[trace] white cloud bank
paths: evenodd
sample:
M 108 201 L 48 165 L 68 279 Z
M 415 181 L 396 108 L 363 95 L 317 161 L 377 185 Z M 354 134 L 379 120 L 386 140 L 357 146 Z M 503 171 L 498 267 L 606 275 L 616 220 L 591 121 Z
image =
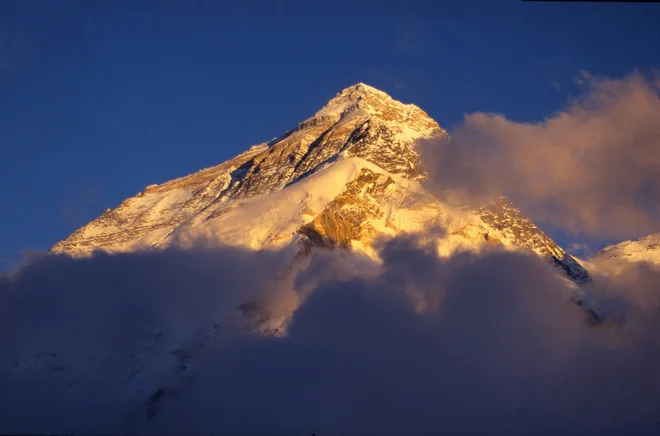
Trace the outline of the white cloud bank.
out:
M 251 432 L 289 434 L 457 432 L 567 434 L 637 434 L 657 432 L 660 389 L 659 293 L 660 274 L 647 266 L 631 266 L 633 279 L 611 280 L 602 297 L 625 316 L 623 325 L 588 326 L 584 312 L 568 301 L 566 285 L 538 257 L 492 251 L 440 259 L 432 248 L 411 239 L 399 238 L 381 246 L 382 265 L 375 274 L 359 274 L 334 253 L 315 253 L 308 268 L 287 270 L 279 253 L 251 253 L 229 248 L 188 252 L 167 252 L 94 257 L 83 261 L 54 256 L 35 259 L 0 284 L 0 433 L 187 433 Z M 293 314 L 286 336 L 265 336 L 233 329 L 245 323 L 235 308 L 252 299 L 260 302 L 260 313 Z

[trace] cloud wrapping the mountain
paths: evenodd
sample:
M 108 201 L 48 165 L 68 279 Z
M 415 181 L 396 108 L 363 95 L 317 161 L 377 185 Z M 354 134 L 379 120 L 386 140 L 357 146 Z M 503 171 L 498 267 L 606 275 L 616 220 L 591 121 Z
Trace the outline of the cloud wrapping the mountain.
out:
M 564 110 L 539 123 L 516 122 L 498 114 L 476 113 L 466 116 L 463 124 L 453 132 L 451 142 L 432 143 L 423 148 L 425 165 L 430 173 L 430 184 L 435 190 L 452 189 L 477 203 L 493 192 L 503 192 L 534 219 L 580 234 L 596 237 L 629 238 L 657 231 L 660 218 L 660 102 L 657 84 L 637 72 L 616 81 L 583 74 L 581 78 L 585 93 L 584 97 L 574 101 Z
M 538 257 L 490 250 L 440 259 L 432 245 L 403 236 L 380 246 L 381 267 L 321 251 L 291 269 L 284 253 L 253 253 L 230 248 L 96 256 L 82 261 L 53 255 L 35 259 L 0 283 L 0 432 L 57 433 L 213 433 L 237 431 L 310 433 L 459 431 L 555 433 L 560 430 L 621 434 L 622 429 L 637 434 L 657 430 L 660 345 L 655 337 L 659 327 L 658 271 L 631 272 L 634 281 L 612 279 L 604 297 L 618 301 L 626 316 L 623 326 L 588 327 L 585 313 L 569 301 L 569 288 Z M 246 323 L 235 307 L 256 299 L 260 312 L 280 316 L 294 312 L 286 337 L 275 337 L 234 330 Z M 639 297 L 628 299 L 629 285 L 644 287 Z

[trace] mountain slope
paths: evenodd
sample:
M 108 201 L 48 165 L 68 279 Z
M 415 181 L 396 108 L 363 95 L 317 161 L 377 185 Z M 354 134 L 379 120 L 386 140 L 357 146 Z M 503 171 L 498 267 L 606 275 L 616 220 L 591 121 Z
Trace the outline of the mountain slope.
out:
M 615 245 L 609 246 L 596 253 L 593 260 L 600 261 L 625 260 L 632 262 L 649 262 L 655 264 L 660 264 L 660 233 L 655 233 L 634 241 L 625 241 Z
M 440 255 L 448 255 L 457 250 L 477 250 L 495 243 L 507 249 L 528 249 L 544 257 L 577 284 L 590 281 L 587 272 L 505 198 L 500 198 L 478 209 L 450 206 L 425 190 L 422 183 L 426 175 L 415 146 L 420 140 L 444 138 L 447 134 L 427 114 L 414 105 L 400 103 L 381 91 L 361 83 L 343 90 L 313 116 L 279 138 L 256 146 L 224 163 L 160 185 L 152 185 L 77 231 L 52 247 L 52 251 L 84 256 L 95 250 L 130 251 L 171 246 L 188 247 L 199 241 L 208 241 L 258 250 L 298 246 L 303 253 L 315 246 L 350 248 L 377 257 L 371 246 L 377 237 L 419 232 L 435 228 L 445 229 L 446 235 L 437 241 Z

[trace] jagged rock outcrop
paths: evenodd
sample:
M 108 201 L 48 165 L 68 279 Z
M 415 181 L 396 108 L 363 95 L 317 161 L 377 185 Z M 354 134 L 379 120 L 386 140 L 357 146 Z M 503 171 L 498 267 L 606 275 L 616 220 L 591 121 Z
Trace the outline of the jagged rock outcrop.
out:
M 479 209 L 481 219 L 486 223 L 503 234 L 506 239 L 513 241 L 517 246 L 529 248 L 538 254 L 548 259 L 551 264 L 561 268 L 572 281 L 582 284 L 590 281 L 589 274 L 580 264 L 561 248 L 518 209 L 505 197 L 500 197 L 488 205 L 484 206 Z M 487 233 L 486 238 L 490 239 Z

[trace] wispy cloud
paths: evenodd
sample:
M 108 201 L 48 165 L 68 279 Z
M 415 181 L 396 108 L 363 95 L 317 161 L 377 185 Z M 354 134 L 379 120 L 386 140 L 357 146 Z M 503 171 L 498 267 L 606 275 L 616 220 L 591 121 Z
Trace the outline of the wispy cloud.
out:
M 550 80 L 550 84 L 555 88 L 558 93 L 560 93 L 562 92 L 562 88 L 558 82 L 554 80 Z
M 629 272 L 635 280 L 612 281 L 604 298 L 620 302 L 626 322 L 618 327 L 588 327 L 583 311 L 567 300 L 571 290 L 537 256 L 495 251 L 439 259 L 433 246 L 412 238 L 400 238 L 380 246 L 383 265 L 345 261 L 335 252 L 317 252 L 293 269 L 286 269 L 286 253 L 253 253 L 227 247 L 186 252 L 171 251 L 109 256 L 100 254 L 83 261 L 55 255 L 36 258 L 9 277 L 0 278 L 0 403 L 2 432 L 43 433 L 102 433 L 317 432 L 490 432 L 555 434 L 562 431 L 605 434 L 648 432 L 656 428 L 660 376 L 655 370 L 660 353 L 657 291 L 658 271 Z M 239 330 L 258 323 L 259 319 L 291 318 L 286 336 L 263 336 Z M 627 285 L 640 286 L 632 298 Z
M 571 103 L 565 110 L 539 123 L 519 123 L 498 114 L 475 113 L 465 117 L 464 124 L 455 129 L 451 142 L 426 146 L 426 161 L 430 171 L 432 184 L 439 188 L 460 188 L 469 197 L 485 196 L 490 191 L 502 192 L 509 196 L 535 219 L 572 232 L 599 238 L 624 238 L 658 231 L 660 218 L 660 101 L 656 84 L 637 72 L 617 80 L 596 77 L 584 72 L 580 77 L 585 94 Z

